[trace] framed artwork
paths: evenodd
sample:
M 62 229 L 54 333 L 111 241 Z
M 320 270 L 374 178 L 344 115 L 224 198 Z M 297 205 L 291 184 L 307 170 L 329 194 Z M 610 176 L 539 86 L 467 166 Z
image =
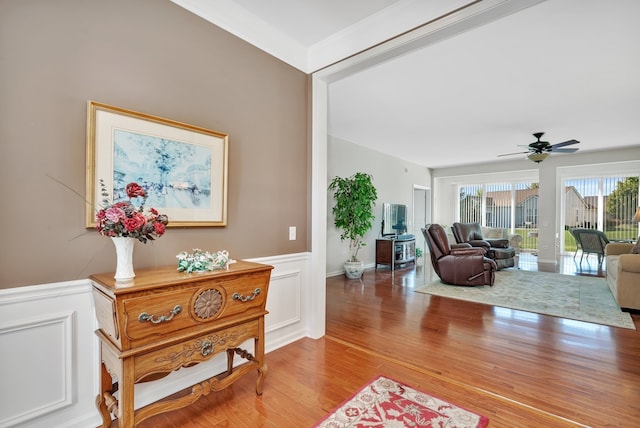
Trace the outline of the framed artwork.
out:
M 87 194 L 86 227 L 95 227 L 95 215 L 104 199 L 101 193 L 100 180 L 104 182 L 112 202 L 126 199 L 125 187 L 128 183 L 136 182 L 147 190 L 146 206 L 155 208 L 169 217 L 168 227 L 203 226 L 227 226 L 228 135 L 191 125 L 103 104 L 89 100 L 87 124 Z

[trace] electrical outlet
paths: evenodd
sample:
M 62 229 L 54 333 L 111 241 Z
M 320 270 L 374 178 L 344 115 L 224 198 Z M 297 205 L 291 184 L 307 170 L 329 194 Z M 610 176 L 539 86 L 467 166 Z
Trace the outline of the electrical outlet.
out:
M 295 226 L 291 226 L 290 228 L 289 226 L 289 240 L 296 240 L 296 228 Z

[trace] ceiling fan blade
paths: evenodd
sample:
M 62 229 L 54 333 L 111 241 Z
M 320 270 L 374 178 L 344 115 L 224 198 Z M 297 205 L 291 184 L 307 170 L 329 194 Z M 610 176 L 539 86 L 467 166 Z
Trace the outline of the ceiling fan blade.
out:
M 539 160 L 535 160 L 535 157 L 541 156 L 547 157 L 549 152 L 558 153 L 573 153 L 579 150 L 576 148 L 564 148 L 564 147 L 580 143 L 574 139 L 551 145 L 551 144 L 545 141 L 541 141 L 541 137 L 545 133 L 540 132 L 533 134 L 538 140 L 526 146 L 519 145 L 522 147 L 528 147 L 528 151 L 503 154 L 498 155 L 498 157 L 509 156 L 521 154 L 530 154 L 528 158 L 535 162 L 539 162 L 545 158 Z
M 498 157 L 507 156 L 515 155 L 520 154 L 526 154 L 530 152 L 528 151 L 524 151 L 526 152 L 520 152 L 504 154 L 497 155 Z
M 579 150 L 577 149 L 579 148 L 561 148 L 559 149 L 555 148 L 549 151 L 556 153 L 573 153 Z
M 553 150 L 554 152 L 556 148 L 557 148 L 580 143 L 579 142 L 579 141 L 578 141 L 574 139 L 551 145 L 552 152 Z

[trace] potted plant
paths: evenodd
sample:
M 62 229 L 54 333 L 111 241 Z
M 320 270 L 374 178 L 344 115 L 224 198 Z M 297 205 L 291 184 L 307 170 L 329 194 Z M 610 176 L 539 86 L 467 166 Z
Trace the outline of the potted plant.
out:
M 341 230 L 340 240 L 349 240 L 349 258 L 345 263 L 345 273 L 348 278 L 360 278 L 364 270 L 364 265 L 357 257 L 359 249 L 367 244 L 363 241 L 364 235 L 371 229 L 374 218 L 373 208 L 377 199 L 377 191 L 372 181 L 372 176 L 366 173 L 358 172 L 348 178 L 336 177 L 330 182 L 329 189 L 333 194 L 335 204 L 332 210 L 334 217 L 334 225 Z
M 416 265 L 419 267 L 423 266 L 423 260 L 422 255 L 423 257 L 423 252 L 422 248 L 418 247 L 415 248 Z

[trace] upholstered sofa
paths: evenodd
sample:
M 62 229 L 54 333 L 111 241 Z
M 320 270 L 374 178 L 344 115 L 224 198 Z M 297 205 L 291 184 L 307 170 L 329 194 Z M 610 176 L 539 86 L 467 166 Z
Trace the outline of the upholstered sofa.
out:
M 640 254 L 631 254 L 631 250 L 635 244 L 629 243 L 619 243 L 611 242 L 605 246 L 606 274 L 606 280 L 616 301 L 621 308 L 629 309 L 640 310 Z

